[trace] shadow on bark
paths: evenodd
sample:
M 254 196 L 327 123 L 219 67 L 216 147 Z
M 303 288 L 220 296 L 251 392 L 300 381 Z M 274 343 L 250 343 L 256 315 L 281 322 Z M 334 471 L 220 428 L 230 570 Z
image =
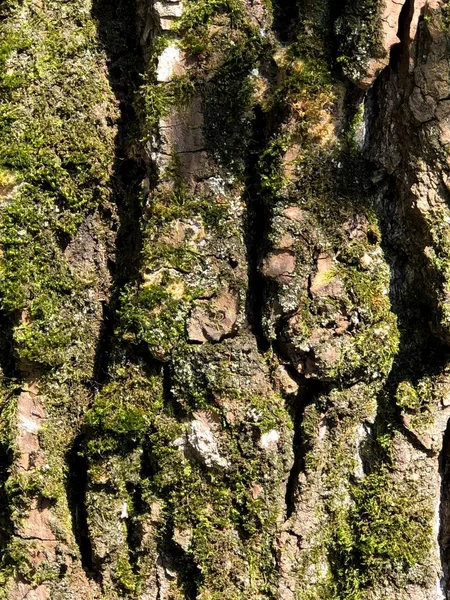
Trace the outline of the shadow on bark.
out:
M 0 420 L 4 423 L 8 424 L 9 420 L 9 413 L 11 409 L 11 402 L 15 408 L 15 398 L 20 390 L 16 389 L 10 389 L 9 384 L 14 381 L 17 374 L 16 358 L 14 354 L 13 321 L 0 311 L 0 369 L 1 377 L 4 381 L 4 392 L 5 396 L 1 398 L 0 411 Z M 13 523 L 10 504 L 10 500 L 5 486 L 9 477 L 14 458 L 13 449 L 7 441 L 7 436 L 12 434 L 12 431 L 8 431 L 6 439 L 0 442 L 0 567 L 7 566 L 2 564 L 4 557 L 7 557 L 6 550 L 13 536 Z
M 93 386 L 98 392 L 107 381 L 114 354 L 119 352 L 131 362 L 138 361 L 142 364 L 154 365 L 154 361 L 142 347 L 125 347 L 115 336 L 116 315 L 120 305 L 120 294 L 125 285 L 137 282 L 140 272 L 143 241 L 142 224 L 146 197 L 142 190 L 142 182 L 147 176 L 152 187 L 155 177 L 152 164 L 141 155 L 140 138 L 140 124 L 134 108 L 135 95 L 146 67 L 137 24 L 137 3 L 133 0 L 94 0 L 92 14 L 97 26 L 98 37 L 107 57 L 109 83 L 119 105 L 119 117 L 116 123 L 115 157 L 110 185 L 111 189 L 111 202 L 116 213 L 103 215 L 106 223 L 116 222 L 114 248 L 109 248 L 109 267 L 112 279 L 111 296 L 103 307 L 103 323 L 98 343 Z M 87 575 L 101 582 L 102 576 L 102 566 L 93 554 L 92 541 L 86 504 L 86 494 L 89 489 L 89 458 L 86 453 L 86 438 L 96 434 L 83 427 L 66 458 L 68 466 L 67 487 L 66 491 L 72 518 L 73 530 Z M 156 562 L 179 573 L 186 599 L 196 598 L 196 582 L 200 575 L 194 562 L 171 539 L 171 535 L 165 530 L 158 540 Z M 127 520 L 127 545 L 130 566 L 135 575 L 139 575 L 141 553 L 147 552 L 143 540 L 142 517 L 147 513 L 148 507 L 142 496 L 141 484 L 126 483 L 133 505 L 133 516 Z M 144 466 L 141 474 L 142 480 L 151 479 L 153 473 Z M 126 454 L 129 449 L 125 442 L 119 452 Z M 144 442 L 143 455 L 147 454 Z
M 112 203 L 117 213 L 117 228 L 115 246 L 109 257 L 109 266 L 112 277 L 112 295 L 108 302 L 104 304 L 102 329 L 98 344 L 95 374 L 94 378 L 97 384 L 102 384 L 107 376 L 115 322 L 115 316 L 119 302 L 119 295 L 125 284 L 135 281 L 139 274 L 142 245 L 142 218 L 145 199 L 142 189 L 142 182 L 148 173 L 143 159 L 135 155 L 135 147 L 131 148 L 139 137 L 139 125 L 134 106 L 134 96 L 141 82 L 141 74 L 145 69 L 143 54 L 140 44 L 137 26 L 137 10 L 135 1 L 121 0 L 94 0 L 93 4 L 92 15 L 96 23 L 100 42 L 107 56 L 108 74 L 111 87 L 119 106 L 119 118 L 116 124 L 115 159 L 110 183 L 112 192 Z
M 300 2 L 291 0 L 275 0 L 272 2 L 274 18 L 273 26 L 279 37 L 282 42 L 287 42 L 294 33 L 297 26 L 299 12 L 300 10 L 299 6 Z
M 79 549 L 83 568 L 88 575 L 95 578 L 93 563 L 92 547 L 89 532 L 86 505 L 85 501 L 86 497 L 88 478 L 88 463 L 82 452 L 83 448 L 83 440 L 81 436 L 78 436 L 66 456 L 66 463 L 68 466 L 68 475 L 66 479 L 66 490 L 69 508 L 72 516 L 72 530 Z

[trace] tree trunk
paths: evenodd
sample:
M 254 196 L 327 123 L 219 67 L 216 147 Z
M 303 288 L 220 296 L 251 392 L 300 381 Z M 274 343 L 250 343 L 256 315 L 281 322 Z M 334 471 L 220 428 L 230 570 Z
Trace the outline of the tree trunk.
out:
M 450 398 L 450 4 L 446 0 L 118 0 L 2 0 L 0 6 L 0 597 L 6 600 L 264 600 L 436 600 L 450 598 Z

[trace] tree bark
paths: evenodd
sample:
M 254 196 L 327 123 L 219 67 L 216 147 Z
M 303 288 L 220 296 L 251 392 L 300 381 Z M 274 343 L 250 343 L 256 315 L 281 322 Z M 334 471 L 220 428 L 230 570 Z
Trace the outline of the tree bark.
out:
M 450 8 L 447 0 L 160 0 L 2 0 L 0 6 L 0 597 L 6 600 L 195 600 L 441 600 L 450 597 L 450 245 Z

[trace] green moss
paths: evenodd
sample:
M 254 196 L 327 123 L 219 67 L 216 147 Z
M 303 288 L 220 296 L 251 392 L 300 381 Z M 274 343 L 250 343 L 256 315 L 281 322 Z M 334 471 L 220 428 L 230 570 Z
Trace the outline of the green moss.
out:
M 418 395 L 416 391 L 410 382 L 404 381 L 399 384 L 397 388 L 396 397 L 397 405 L 404 409 L 412 410 L 414 411 L 420 408 L 420 401 Z
M 211 193 L 197 195 L 189 191 L 180 177 L 178 160 L 174 157 L 173 164 L 165 174 L 175 182 L 175 189 L 170 191 L 157 191 L 153 194 L 150 206 L 150 218 L 145 233 L 153 242 L 155 230 L 158 234 L 162 226 L 169 224 L 176 220 L 191 219 L 199 216 L 210 231 L 219 234 L 229 233 L 228 203 L 226 198 L 217 198 Z M 151 247 L 149 258 L 157 255 L 157 250 Z
M 348 0 L 342 14 L 335 23 L 335 32 L 338 42 L 338 62 L 341 66 L 345 75 L 354 82 L 360 81 L 365 75 L 368 62 L 371 58 L 384 58 L 386 53 L 380 41 L 381 31 L 381 17 L 382 3 L 378 0 Z
M 10 195 L 1 212 L 0 241 L 2 252 L 0 264 L 0 292 L 3 309 L 9 314 L 26 310 L 27 320 L 16 332 L 17 353 L 25 359 L 55 366 L 68 359 L 64 352 L 71 354 L 80 339 L 80 330 L 73 326 L 76 313 L 84 307 L 80 297 L 88 284 L 72 268 L 64 254 L 64 248 L 75 233 L 87 214 L 106 202 L 109 193 L 107 185 L 111 171 L 115 129 L 100 126 L 101 119 L 116 116 L 106 77 L 96 77 L 102 69 L 103 58 L 95 46 L 96 31 L 91 19 L 81 6 L 65 12 L 58 3 L 53 2 L 44 7 L 10 6 L 0 28 L 1 59 L 7 68 L 2 70 L 0 116 L 0 168 L 10 187 Z
M 177 30 L 182 42 L 182 46 L 188 53 L 197 58 L 201 57 L 205 58 L 208 53 L 212 51 L 211 37 L 209 28 L 215 19 L 223 15 L 227 18 L 227 25 L 231 28 L 238 27 L 246 23 L 246 18 L 242 5 L 239 0 L 207 0 L 195 1 L 191 0 L 187 2 L 181 19 L 178 25 Z
M 15 539 L 8 544 L 9 545 L 5 548 L 0 561 L 0 583 L 2 587 L 0 589 L 0 600 L 8 600 L 9 591 L 7 585 L 11 577 L 27 577 L 32 568 L 28 551 L 26 544 L 23 540 Z
M 322 473 L 323 505 L 318 504 L 316 517 L 322 525 L 314 538 L 314 546 L 319 555 L 305 558 L 305 565 L 328 564 L 330 570 L 324 574 L 322 596 L 318 592 L 318 587 L 314 585 L 311 597 L 332 600 L 362 600 L 379 591 L 381 586 L 387 589 L 403 589 L 410 583 L 421 585 L 428 576 L 428 562 L 433 542 L 432 535 L 433 505 L 421 481 L 416 479 L 414 471 L 399 481 L 397 472 L 390 469 L 388 453 L 392 452 L 392 435 L 385 440 L 388 452 L 380 453 L 375 450 L 371 434 L 362 443 L 358 431 L 361 422 L 370 422 L 378 410 L 377 397 L 383 386 L 371 383 L 340 390 L 334 388 L 328 395 L 317 398 L 314 406 L 307 407 L 302 427 L 306 451 L 306 483 Z M 318 427 L 326 427 L 326 447 L 318 439 Z M 359 460 L 355 455 L 355 451 L 361 455 Z
M 119 325 L 123 338 L 135 342 L 133 343 L 145 342 L 152 353 L 158 358 L 167 359 L 173 348 L 181 345 L 186 339 L 186 321 L 192 300 L 189 296 L 175 297 L 159 283 L 146 285 L 140 289 L 126 288 L 122 293 L 121 297 L 120 320 Z M 168 275 L 164 278 L 166 285 L 177 284 L 177 280 Z
M 249 562 L 254 560 L 254 577 L 260 579 L 262 572 L 267 571 L 267 581 L 258 585 L 258 591 L 264 598 L 269 589 L 274 574 L 269 566 L 271 562 L 271 536 L 277 522 L 277 512 L 272 503 L 275 490 L 263 477 L 261 461 L 241 458 L 237 447 L 229 446 L 225 455 L 230 458 L 232 467 L 230 472 L 205 471 L 199 464 L 189 462 L 174 449 L 172 440 L 161 437 L 161 432 L 169 431 L 165 425 L 150 437 L 150 444 L 153 449 L 152 456 L 158 466 L 153 484 L 159 487 L 158 494 L 166 500 L 166 515 L 164 521 L 181 530 L 192 530 L 192 535 L 188 552 L 202 573 L 202 587 L 212 595 L 222 594 L 227 598 L 236 598 L 244 592 L 237 580 L 230 583 L 230 575 L 234 572 L 247 572 Z M 256 486 L 259 481 L 270 495 L 255 499 L 252 495 L 252 486 Z M 171 435 L 179 435 L 175 427 Z
M 110 372 L 110 380 L 96 396 L 93 405 L 86 415 L 85 424 L 86 434 L 89 440 L 88 445 L 88 451 L 91 456 L 101 455 L 119 449 L 126 450 L 128 446 L 133 447 L 140 441 L 153 423 L 156 416 L 162 409 L 162 384 L 159 371 L 147 372 L 140 365 L 128 366 L 116 365 Z
M 140 137 L 140 143 L 144 143 L 150 141 L 155 134 L 158 125 L 161 119 L 168 116 L 174 107 L 188 106 L 196 91 L 196 80 L 188 74 L 179 76 L 175 76 L 168 82 L 156 83 L 156 70 L 153 66 L 143 76 L 143 80 L 135 94 L 134 105 L 140 121 L 141 134 Z M 162 51 L 161 45 L 159 45 L 152 50 L 155 57 Z
M 412 482 L 399 483 L 393 481 L 386 471 L 369 475 L 351 488 L 351 507 L 337 515 L 338 519 L 334 526 L 331 548 L 332 565 L 334 578 L 332 598 L 352 600 L 362 599 L 366 590 L 381 580 L 401 582 L 411 569 L 425 560 L 431 547 L 431 525 L 433 511 L 429 498 L 420 496 L 416 485 Z
M 114 579 L 116 579 L 120 587 L 124 592 L 133 596 L 136 589 L 138 583 L 138 579 L 136 575 L 133 571 L 127 556 L 120 556 L 115 565 L 114 572 Z
M 230 359 L 226 348 L 204 344 L 175 355 L 171 375 L 171 393 L 177 402 L 177 408 L 168 406 L 157 418 L 148 439 L 149 461 L 154 474 L 150 483 L 150 493 L 164 501 L 161 537 L 165 539 L 176 531 L 190 531 L 187 555 L 197 566 L 202 574 L 198 585 L 212 597 L 221 594 L 228 598 L 238 598 L 247 588 L 244 582 L 230 581 L 231 573 L 253 574 L 255 590 L 263 597 L 269 596 L 275 585 L 272 563 L 271 545 L 279 516 L 276 499 L 284 473 L 283 453 L 267 453 L 254 442 L 265 430 L 276 429 L 283 436 L 289 421 L 281 398 L 246 395 L 230 370 Z M 209 468 L 180 449 L 194 411 L 204 411 L 219 428 L 220 451 L 230 465 L 225 468 Z M 212 399 L 216 395 L 240 412 L 235 424 L 227 421 L 227 410 L 221 410 Z M 175 416 L 182 405 L 185 416 L 181 423 Z M 287 454 L 290 440 L 285 441 Z M 244 413 L 252 416 L 245 419 Z
M 0 445 L 5 448 L 13 448 L 13 440 L 15 433 L 15 419 L 17 404 L 17 395 L 18 389 L 16 381 L 6 381 L 2 380 L 0 384 Z
M 417 381 L 414 386 L 410 381 L 401 381 L 398 385 L 395 394 L 396 405 L 400 407 L 403 416 L 407 418 L 408 427 L 418 433 L 426 431 L 433 422 L 436 410 L 436 400 L 441 394 L 445 394 L 445 390 L 439 389 L 439 384 L 435 382 L 429 377 L 423 377 Z
M 280 195 L 282 191 L 288 183 L 288 179 L 284 176 L 282 168 L 282 157 L 285 153 L 288 147 L 288 140 L 287 136 L 278 136 L 268 144 L 259 157 L 258 169 L 260 176 L 260 184 L 262 189 L 267 195 L 271 197 Z
M 399 337 L 395 315 L 391 312 L 389 299 L 386 295 L 386 289 L 389 279 L 388 271 L 378 267 L 375 272 L 368 274 L 357 268 L 347 267 L 340 272 L 354 306 L 349 308 L 349 312 L 357 310 L 361 322 L 358 326 L 359 331 L 355 331 L 353 344 L 344 352 L 343 363 L 351 363 L 356 371 L 363 371 L 375 378 L 385 376 L 390 370 L 399 345 Z

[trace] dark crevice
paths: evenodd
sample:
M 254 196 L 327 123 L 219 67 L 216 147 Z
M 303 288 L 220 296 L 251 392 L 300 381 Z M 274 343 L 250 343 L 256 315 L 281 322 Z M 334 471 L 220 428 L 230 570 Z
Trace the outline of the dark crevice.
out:
M 166 572 L 176 572 L 178 576 L 178 582 L 183 591 L 185 600 L 196 600 L 198 593 L 198 589 L 201 578 L 201 573 L 192 556 L 172 540 L 174 527 L 170 514 L 162 525 L 160 533 L 157 537 L 157 566 L 163 567 Z M 162 365 L 163 397 L 165 413 L 169 414 L 179 422 L 185 422 L 187 417 L 186 408 L 178 401 L 174 394 L 171 368 L 167 365 Z M 151 481 L 158 475 L 160 468 L 159 459 L 153 455 L 152 434 L 156 431 L 148 431 L 142 446 L 140 481 Z M 128 543 L 131 550 L 130 562 L 133 567 L 138 565 L 141 554 L 147 551 L 142 545 L 142 536 L 139 540 L 141 532 L 139 524 L 132 525 L 132 530 L 128 529 L 130 535 Z M 141 495 L 139 498 L 139 489 L 134 489 L 133 502 L 138 501 L 134 507 L 138 515 L 148 512 L 148 507 L 144 506 Z M 165 583 L 159 580 L 159 570 L 157 569 L 156 575 L 158 587 L 164 586 Z M 132 547 L 137 542 L 138 546 Z
M 10 474 L 10 470 L 13 464 L 14 456 L 13 450 L 8 442 L 6 441 L 0 443 L 0 566 L 2 565 L 3 553 L 12 539 L 14 529 L 9 497 L 5 486 Z M 15 381 L 18 369 L 14 352 L 13 321 L 0 310 L 0 376 L 3 380 L 3 386 L 5 390 Z M 15 396 L 22 391 L 19 388 L 11 390 L 7 396 L 3 398 L 0 410 L 0 419 L 7 423 L 8 417 L 7 413 L 11 402 L 15 402 Z
M 294 513 L 299 492 L 299 480 L 300 476 L 305 470 L 305 458 L 307 451 L 305 437 L 302 428 L 303 419 L 306 407 L 313 403 L 319 396 L 327 392 L 329 387 L 320 381 L 303 378 L 297 395 L 291 403 L 289 407 L 294 428 L 293 445 L 293 451 L 294 459 L 287 482 L 285 498 L 286 512 L 286 520 L 288 520 Z
M 407 77 L 410 54 L 409 50 L 410 44 L 410 32 L 412 20 L 414 13 L 414 0 L 406 0 L 400 12 L 397 35 L 400 41 L 399 43 L 392 46 L 390 54 L 390 67 L 395 70 Z
M 173 391 L 173 381 L 171 369 L 168 365 L 164 365 L 162 370 L 163 384 L 163 396 L 164 406 L 167 412 L 175 417 L 179 421 L 181 422 L 185 420 L 187 415 L 186 410 L 176 398 Z
M 263 260 L 270 250 L 269 241 L 273 215 L 273 210 L 276 200 L 263 184 L 262 177 L 263 170 L 270 173 L 280 168 L 279 159 L 276 155 L 265 156 L 264 152 L 267 148 L 275 133 L 279 131 L 287 115 L 286 107 L 276 106 L 268 113 L 257 106 L 254 110 L 252 141 L 248 153 L 246 168 L 246 207 L 245 240 L 247 251 L 248 277 L 247 308 L 247 319 L 262 355 L 271 349 L 288 371 L 293 380 L 299 385 L 299 391 L 295 398 L 286 398 L 286 404 L 294 425 L 293 451 L 294 459 L 287 482 L 285 498 L 286 508 L 286 519 L 290 518 L 294 511 L 298 493 L 300 474 L 305 470 L 305 441 L 302 429 L 303 414 L 306 408 L 327 386 L 318 381 L 307 379 L 296 371 L 282 347 L 280 329 L 276 326 L 275 339 L 269 339 L 264 323 L 264 313 L 271 298 L 277 295 L 276 283 L 265 278 L 260 269 Z M 300 10 L 307 9 L 294 2 L 280 1 L 274 5 L 275 28 L 281 41 L 288 41 L 298 29 L 298 17 Z
M 139 574 L 139 559 L 142 553 L 142 545 L 144 534 L 142 523 L 140 516 L 146 512 L 146 506 L 143 500 L 142 489 L 141 485 L 128 482 L 126 487 L 132 503 L 132 514 L 125 520 L 125 524 L 127 533 L 127 541 L 129 560 L 132 570 L 135 574 Z
M 414 206 L 408 192 L 400 188 L 403 184 L 390 177 L 389 182 L 384 188 L 381 201 L 376 205 L 382 237 L 382 247 L 391 272 L 390 297 L 392 311 L 396 314 L 400 336 L 400 344 L 389 376 L 379 398 L 379 409 L 374 431 L 383 434 L 385 428 L 395 424 L 395 428 L 403 433 L 412 445 L 425 454 L 430 456 L 434 453 L 426 448 L 418 436 L 407 428 L 402 417 L 402 409 L 397 405 L 396 394 L 399 383 L 406 380 L 414 386 L 425 377 L 435 377 L 442 372 L 450 356 L 450 351 L 447 341 L 442 337 L 439 326 L 440 314 L 436 292 L 440 287 L 439 276 L 427 259 L 423 248 L 432 244 L 427 224 L 421 214 Z
M 6 380 L 14 380 L 18 375 L 18 367 L 16 357 L 14 350 L 15 343 L 14 340 L 14 335 L 15 319 L 9 317 L 2 311 L 0 311 L 0 359 L 1 377 Z
M 88 463 L 83 453 L 84 444 L 84 440 L 82 436 L 78 436 L 66 456 L 66 463 L 68 467 L 68 471 L 65 483 L 69 508 L 72 518 L 72 530 L 79 549 L 83 568 L 89 577 L 98 581 L 99 575 L 94 566 L 92 548 L 89 532 L 87 508 L 86 507 L 86 497 L 88 481 Z
M 173 541 L 173 525 L 170 523 L 166 523 L 164 531 L 159 537 L 157 564 L 164 567 L 165 571 L 174 571 L 178 573 L 179 579 L 185 600 L 196 600 L 198 593 L 198 585 L 201 580 L 201 572 L 191 556 Z
M 108 265 L 112 282 L 110 299 L 103 303 L 103 319 L 98 341 L 92 388 L 93 392 L 97 392 L 107 380 L 109 368 L 114 349 L 114 334 L 121 290 L 125 284 L 135 281 L 139 274 L 142 245 L 141 223 L 145 200 L 142 183 L 148 173 L 145 163 L 131 151 L 130 140 L 137 138 L 139 127 L 134 108 L 134 97 L 141 80 L 140 74 L 144 71 L 144 60 L 136 26 L 137 12 L 135 2 L 128 0 L 94 0 L 92 12 L 100 42 L 107 56 L 108 74 L 111 88 L 118 101 L 119 115 L 116 123 L 115 156 L 110 184 L 111 190 L 110 205 L 103 206 L 101 214 L 106 228 L 117 232 L 113 244 L 108 249 Z M 88 483 L 88 460 L 84 453 L 83 435 L 78 435 L 66 457 L 68 469 L 66 481 L 66 491 L 72 518 L 73 533 L 79 548 L 83 567 L 89 577 L 101 580 L 101 566 L 94 564 L 88 524 L 88 516 L 85 500 Z M 130 529 L 129 534 L 132 556 L 138 532 Z
M 246 303 L 247 320 L 257 341 L 259 350 L 262 354 L 269 349 L 270 345 L 263 328 L 263 314 L 266 297 L 266 282 L 259 269 L 260 264 L 265 252 L 265 241 L 269 233 L 271 214 L 268 199 L 264 197 L 261 187 L 259 163 L 260 156 L 266 144 L 267 118 L 260 107 L 256 107 L 253 125 L 252 147 L 250 149 L 246 172 L 247 185 L 246 194 L 246 201 L 247 207 L 245 229 L 245 241 L 247 250 L 248 278 L 248 289 Z
M 129 145 L 131 140 L 138 136 L 139 126 L 138 120 L 134 107 L 134 97 L 144 71 L 144 60 L 137 29 L 137 9 L 134 1 L 116 0 L 112 2 L 107 0 L 94 0 L 92 14 L 97 26 L 98 36 L 107 56 L 108 74 L 111 87 L 118 101 L 119 114 L 115 144 L 115 159 L 111 181 L 111 201 L 118 220 L 118 228 L 114 247 L 109 250 L 109 265 L 112 281 L 112 293 L 108 302 L 103 304 L 103 318 L 101 334 L 99 338 L 94 380 L 98 384 L 104 382 L 107 376 L 112 350 L 115 325 L 120 292 L 124 285 L 137 279 L 141 263 L 142 237 L 141 225 L 145 200 L 142 183 L 148 172 L 143 160 L 135 156 Z
M 273 14 L 273 28 L 277 34 L 281 42 L 285 43 L 289 41 L 295 33 L 297 26 L 299 14 L 299 2 L 294 0 L 272 0 Z
M 394 141 L 392 153 L 402 156 L 393 176 L 386 176 L 379 191 L 380 200 L 376 204 L 382 236 L 383 251 L 391 270 L 390 301 L 393 312 L 397 315 L 400 334 L 400 346 L 388 379 L 379 399 L 379 407 L 375 427 L 375 438 L 399 430 L 414 448 L 430 458 L 437 454 L 425 446 L 418 434 L 408 428 L 404 418 L 409 413 L 397 405 L 396 393 L 400 382 L 409 381 L 414 387 L 423 377 L 435 382 L 446 370 L 450 356 L 448 333 L 440 326 L 441 314 L 439 293 L 444 283 L 443 276 L 427 256 L 426 247 L 436 247 L 429 222 L 415 205 L 415 200 L 410 191 L 416 181 L 411 165 L 419 158 L 430 161 L 434 152 L 416 130 L 421 129 L 411 117 L 407 109 L 408 96 L 414 87 L 414 73 L 410 72 L 409 41 L 411 21 L 414 2 L 408 0 L 403 8 L 399 29 L 401 43 L 392 49 L 390 66 L 380 77 L 369 97 L 370 129 L 367 136 L 372 139 L 370 154 L 377 160 L 377 151 L 381 154 L 381 163 L 386 153 L 386 136 L 389 131 L 388 141 Z M 440 585 L 444 598 L 450 598 L 450 420 L 447 425 L 439 458 L 440 492 L 438 541 L 442 571 Z M 429 40 L 423 17 L 420 16 L 415 61 L 419 65 L 428 54 Z M 389 464 L 389 459 L 380 448 L 382 459 Z M 432 391 L 433 402 L 439 401 Z M 429 407 L 424 405 L 425 416 Z M 444 198 L 445 190 L 439 190 Z
M 13 453 L 7 444 L 0 444 L 0 566 L 4 549 L 6 549 L 13 535 L 13 524 L 11 510 L 9 503 L 9 500 L 5 485 L 9 476 L 9 472 L 13 461 Z

